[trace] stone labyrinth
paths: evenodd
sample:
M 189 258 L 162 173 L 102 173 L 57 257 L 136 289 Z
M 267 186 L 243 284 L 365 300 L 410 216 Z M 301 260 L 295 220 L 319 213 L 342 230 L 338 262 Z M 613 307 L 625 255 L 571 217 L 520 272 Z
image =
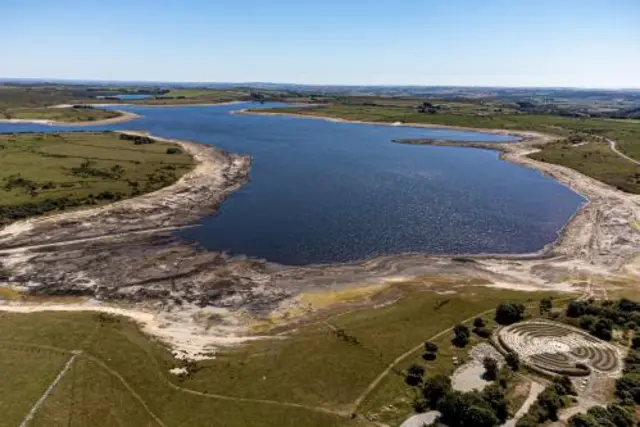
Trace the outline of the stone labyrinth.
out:
M 588 375 L 591 371 L 602 374 L 613 376 L 619 374 L 622 369 L 622 356 L 616 347 L 590 335 L 586 332 L 563 324 L 544 321 L 528 321 L 518 323 L 502 328 L 498 335 L 499 343 L 508 350 L 517 353 L 522 361 L 532 367 L 559 374 L 572 375 Z

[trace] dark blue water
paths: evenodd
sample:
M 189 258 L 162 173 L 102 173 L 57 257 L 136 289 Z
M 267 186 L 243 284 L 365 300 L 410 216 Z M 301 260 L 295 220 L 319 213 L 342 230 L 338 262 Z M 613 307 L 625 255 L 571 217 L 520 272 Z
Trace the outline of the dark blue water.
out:
M 153 135 L 192 140 L 252 156 L 251 182 L 224 202 L 218 214 L 202 220 L 202 226 L 183 232 L 184 237 L 198 241 L 207 248 L 289 264 L 300 264 L 360 260 L 384 254 L 422 252 L 438 254 L 473 253 L 523 253 L 537 251 L 556 238 L 558 232 L 583 201 L 580 196 L 538 172 L 499 160 L 497 152 L 466 148 L 401 145 L 392 143 L 392 139 L 429 137 L 474 141 L 506 141 L 507 137 L 473 132 L 339 123 L 309 119 L 228 114 L 251 104 L 213 107 L 123 107 L 145 116 L 141 119 L 104 128 L 149 130 Z M 50 126 L 0 124 L 0 131 L 51 130 Z

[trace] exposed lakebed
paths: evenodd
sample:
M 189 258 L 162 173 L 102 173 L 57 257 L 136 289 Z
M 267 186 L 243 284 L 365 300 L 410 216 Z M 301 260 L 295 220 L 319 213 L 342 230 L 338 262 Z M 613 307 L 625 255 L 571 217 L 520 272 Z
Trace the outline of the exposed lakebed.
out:
M 183 231 L 181 235 L 211 250 L 240 254 L 286 264 L 302 264 L 353 261 L 388 254 L 423 252 L 438 254 L 503 253 L 527 253 L 539 250 L 556 239 L 559 231 L 584 200 L 578 195 L 540 172 L 498 160 L 498 152 L 480 149 L 393 144 L 394 139 L 428 138 L 491 142 L 509 141 L 508 136 L 444 129 L 425 129 L 332 122 L 307 118 L 229 114 L 235 110 L 258 106 L 250 104 L 161 108 L 136 106 L 113 107 L 143 115 L 140 119 L 115 125 L 90 128 L 145 130 L 157 136 L 189 140 L 252 156 L 251 181 L 225 201 L 216 215 L 201 220 L 201 226 Z M 0 123 L 0 131 L 57 131 L 53 126 Z M 64 131 L 84 129 L 64 127 Z

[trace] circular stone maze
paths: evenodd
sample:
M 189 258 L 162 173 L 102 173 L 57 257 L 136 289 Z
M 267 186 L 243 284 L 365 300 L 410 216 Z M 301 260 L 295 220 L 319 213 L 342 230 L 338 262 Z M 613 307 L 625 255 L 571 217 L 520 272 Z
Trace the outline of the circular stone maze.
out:
M 588 375 L 592 372 L 613 376 L 619 374 L 622 369 L 622 356 L 616 347 L 590 335 L 585 331 L 563 324 L 547 321 L 525 321 L 502 328 L 498 334 L 499 344 L 507 350 L 516 353 L 524 363 L 535 369 L 556 374 L 577 376 L 582 375 Z

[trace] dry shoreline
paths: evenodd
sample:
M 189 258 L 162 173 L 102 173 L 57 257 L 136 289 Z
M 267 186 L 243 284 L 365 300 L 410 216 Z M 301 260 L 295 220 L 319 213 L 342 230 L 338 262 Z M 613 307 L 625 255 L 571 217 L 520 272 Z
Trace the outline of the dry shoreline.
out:
M 0 246 L 18 248 L 0 252 L 0 269 L 12 271 L 6 285 L 36 295 L 83 295 L 90 299 L 88 303 L 74 304 L 55 309 L 90 310 L 96 306 L 95 301 L 128 301 L 133 312 L 128 315 L 136 320 L 135 311 L 154 313 L 150 321 L 148 314 L 137 319 L 146 325 L 161 318 L 178 336 L 168 336 L 149 326 L 145 331 L 167 342 L 183 356 L 198 357 L 216 347 L 252 339 L 251 322 L 271 317 L 273 313 L 309 313 L 300 300 L 303 293 L 331 291 L 418 280 L 426 287 L 443 283 L 478 283 L 484 286 L 522 290 L 551 290 L 563 292 L 582 292 L 589 296 L 602 297 L 620 287 L 640 285 L 640 232 L 636 222 L 640 215 L 640 196 L 626 194 L 568 168 L 536 161 L 527 156 L 555 137 L 532 132 L 486 130 L 494 133 L 521 136 L 523 141 L 508 143 L 456 143 L 448 141 L 422 141 L 434 145 L 451 145 L 499 150 L 502 159 L 546 173 L 589 200 L 564 228 L 554 244 L 535 254 L 511 255 L 432 256 L 427 254 L 404 254 L 384 256 L 353 263 L 292 267 L 205 251 L 166 232 L 162 227 L 190 225 L 203 216 L 211 214 L 225 198 L 248 180 L 249 159 L 199 144 L 173 140 L 197 158 L 198 166 L 174 185 L 153 193 L 92 210 L 22 221 L 0 230 Z M 47 305 L 0 304 L 0 310 L 46 310 Z M 197 320 L 214 312 L 220 319 L 216 327 L 203 327 Z M 41 245 L 61 241 L 53 251 Z M 81 243 L 72 239 L 87 238 Z

